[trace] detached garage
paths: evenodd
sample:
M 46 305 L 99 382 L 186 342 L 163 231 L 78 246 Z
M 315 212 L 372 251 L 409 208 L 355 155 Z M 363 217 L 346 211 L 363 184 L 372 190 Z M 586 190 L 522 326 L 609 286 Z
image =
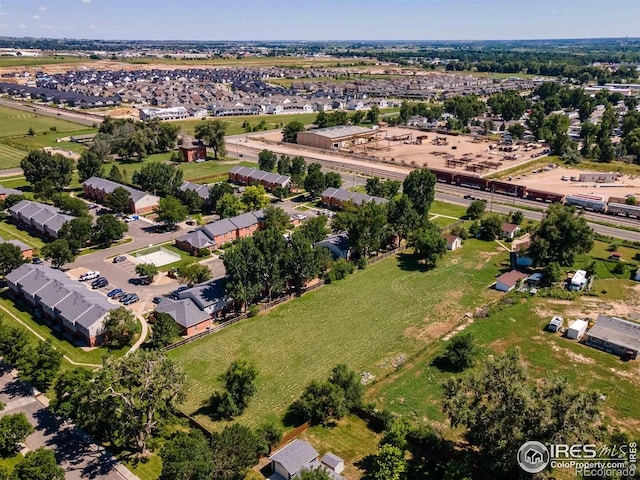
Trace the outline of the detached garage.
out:
M 519 281 L 527 277 L 527 275 L 523 273 L 516 270 L 512 270 L 508 272 L 503 274 L 496 279 L 495 289 L 499 291 L 506 292 L 513 290 Z

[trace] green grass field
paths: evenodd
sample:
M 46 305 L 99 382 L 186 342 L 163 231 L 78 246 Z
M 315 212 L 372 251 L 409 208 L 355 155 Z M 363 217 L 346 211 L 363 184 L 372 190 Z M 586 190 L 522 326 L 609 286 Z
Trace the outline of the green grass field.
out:
M 2 143 L 0 143 L 0 170 L 10 168 L 14 168 L 19 166 L 22 159 L 26 156 L 27 152 Z
M 73 135 L 79 135 L 97 133 L 97 129 L 77 129 L 71 132 L 49 132 L 34 136 L 21 136 L 8 139 L 5 141 L 16 148 L 21 148 L 27 151 L 34 149 L 46 147 L 52 147 L 60 149 L 71 150 L 79 153 L 86 149 L 86 146 L 75 142 L 57 142 L 58 139 L 67 137 Z
M 368 371 L 380 376 L 393 370 L 394 360 L 404 355 L 409 358 L 429 344 L 468 310 L 497 295 L 488 288 L 499 268 L 494 264 L 507 258 L 492 243 L 469 240 L 463 249 L 449 254 L 435 270 L 425 272 L 416 266 L 411 255 L 405 253 L 374 264 L 342 281 L 321 288 L 256 318 L 245 320 L 220 332 L 172 351 L 169 355 L 185 368 L 189 380 L 184 410 L 210 428 L 217 428 L 206 415 L 199 411 L 219 384 L 217 377 L 233 359 L 242 358 L 255 362 L 259 370 L 258 391 L 245 414 L 237 420 L 253 427 L 266 418 L 281 419 L 287 408 L 311 379 L 324 379 L 335 364 L 343 362 L 359 372 Z
M 295 121 L 300 121 L 305 124 L 312 124 L 318 113 L 305 113 L 303 114 L 273 115 L 257 115 L 211 118 L 208 119 L 220 120 L 227 123 L 226 135 L 235 135 L 245 133 L 245 129 L 241 126 L 246 120 L 252 126 L 258 125 L 261 121 L 265 121 L 268 130 L 280 128 L 290 122 Z M 183 121 L 170 122 L 178 126 L 182 129 L 186 129 L 186 133 L 190 135 L 194 134 L 196 125 L 203 120 L 185 120 Z M 228 143 L 226 149 L 233 149 L 233 143 Z
M 37 250 L 39 250 L 45 243 L 38 237 L 30 235 L 28 232 L 20 229 L 9 220 L 9 217 L 0 218 L 0 236 L 5 240 L 19 240 Z
M 50 133 L 50 128 L 55 127 L 58 133 L 63 132 L 75 131 L 87 128 L 78 124 L 56 118 L 40 115 L 30 112 L 8 108 L 0 105 L 0 137 L 23 135 L 27 134 L 30 128 L 34 129 L 36 133 Z

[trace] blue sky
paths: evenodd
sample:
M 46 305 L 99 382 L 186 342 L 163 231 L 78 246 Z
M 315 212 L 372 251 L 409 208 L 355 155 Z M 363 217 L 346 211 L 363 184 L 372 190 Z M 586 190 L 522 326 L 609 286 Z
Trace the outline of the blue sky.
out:
M 0 36 L 19 36 L 118 39 L 185 40 L 328 40 L 359 39 L 454 40 L 614 37 L 640 36 L 640 0 L 223 0 L 0 0 Z

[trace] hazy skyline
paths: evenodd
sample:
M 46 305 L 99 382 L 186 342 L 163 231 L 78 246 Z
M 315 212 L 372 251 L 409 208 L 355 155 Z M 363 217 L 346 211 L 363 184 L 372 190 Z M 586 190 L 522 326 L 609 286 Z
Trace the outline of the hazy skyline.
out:
M 640 0 L 540 0 L 536 2 L 517 0 L 312 0 L 303 1 L 263 0 L 208 1 L 203 0 L 25 0 L 0 0 L 0 35 L 26 37 L 169 40 L 459 40 L 579 38 L 640 36 Z

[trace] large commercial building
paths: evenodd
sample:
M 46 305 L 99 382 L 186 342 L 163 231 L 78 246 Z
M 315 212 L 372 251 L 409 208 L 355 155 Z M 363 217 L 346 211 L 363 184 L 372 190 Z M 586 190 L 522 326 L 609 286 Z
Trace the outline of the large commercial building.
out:
M 173 108 L 155 109 L 141 109 L 139 112 L 139 117 L 141 121 L 151 120 L 155 119 L 164 120 L 177 120 L 186 119 L 190 117 L 189 111 L 184 107 L 171 107 Z
M 74 340 L 78 340 L 84 344 L 93 346 L 102 342 L 103 329 L 103 323 L 111 310 L 119 307 L 109 302 L 105 296 L 94 290 L 90 290 L 81 282 L 68 278 L 63 272 L 44 265 L 24 264 L 6 275 L 6 281 L 12 296 L 17 299 L 21 299 L 28 303 L 33 310 L 35 316 L 56 328 L 60 328 Z
M 297 144 L 301 145 L 330 150 L 348 149 L 354 146 L 366 143 L 375 139 L 379 133 L 377 130 L 358 126 L 336 126 L 301 132 L 297 134 Z

